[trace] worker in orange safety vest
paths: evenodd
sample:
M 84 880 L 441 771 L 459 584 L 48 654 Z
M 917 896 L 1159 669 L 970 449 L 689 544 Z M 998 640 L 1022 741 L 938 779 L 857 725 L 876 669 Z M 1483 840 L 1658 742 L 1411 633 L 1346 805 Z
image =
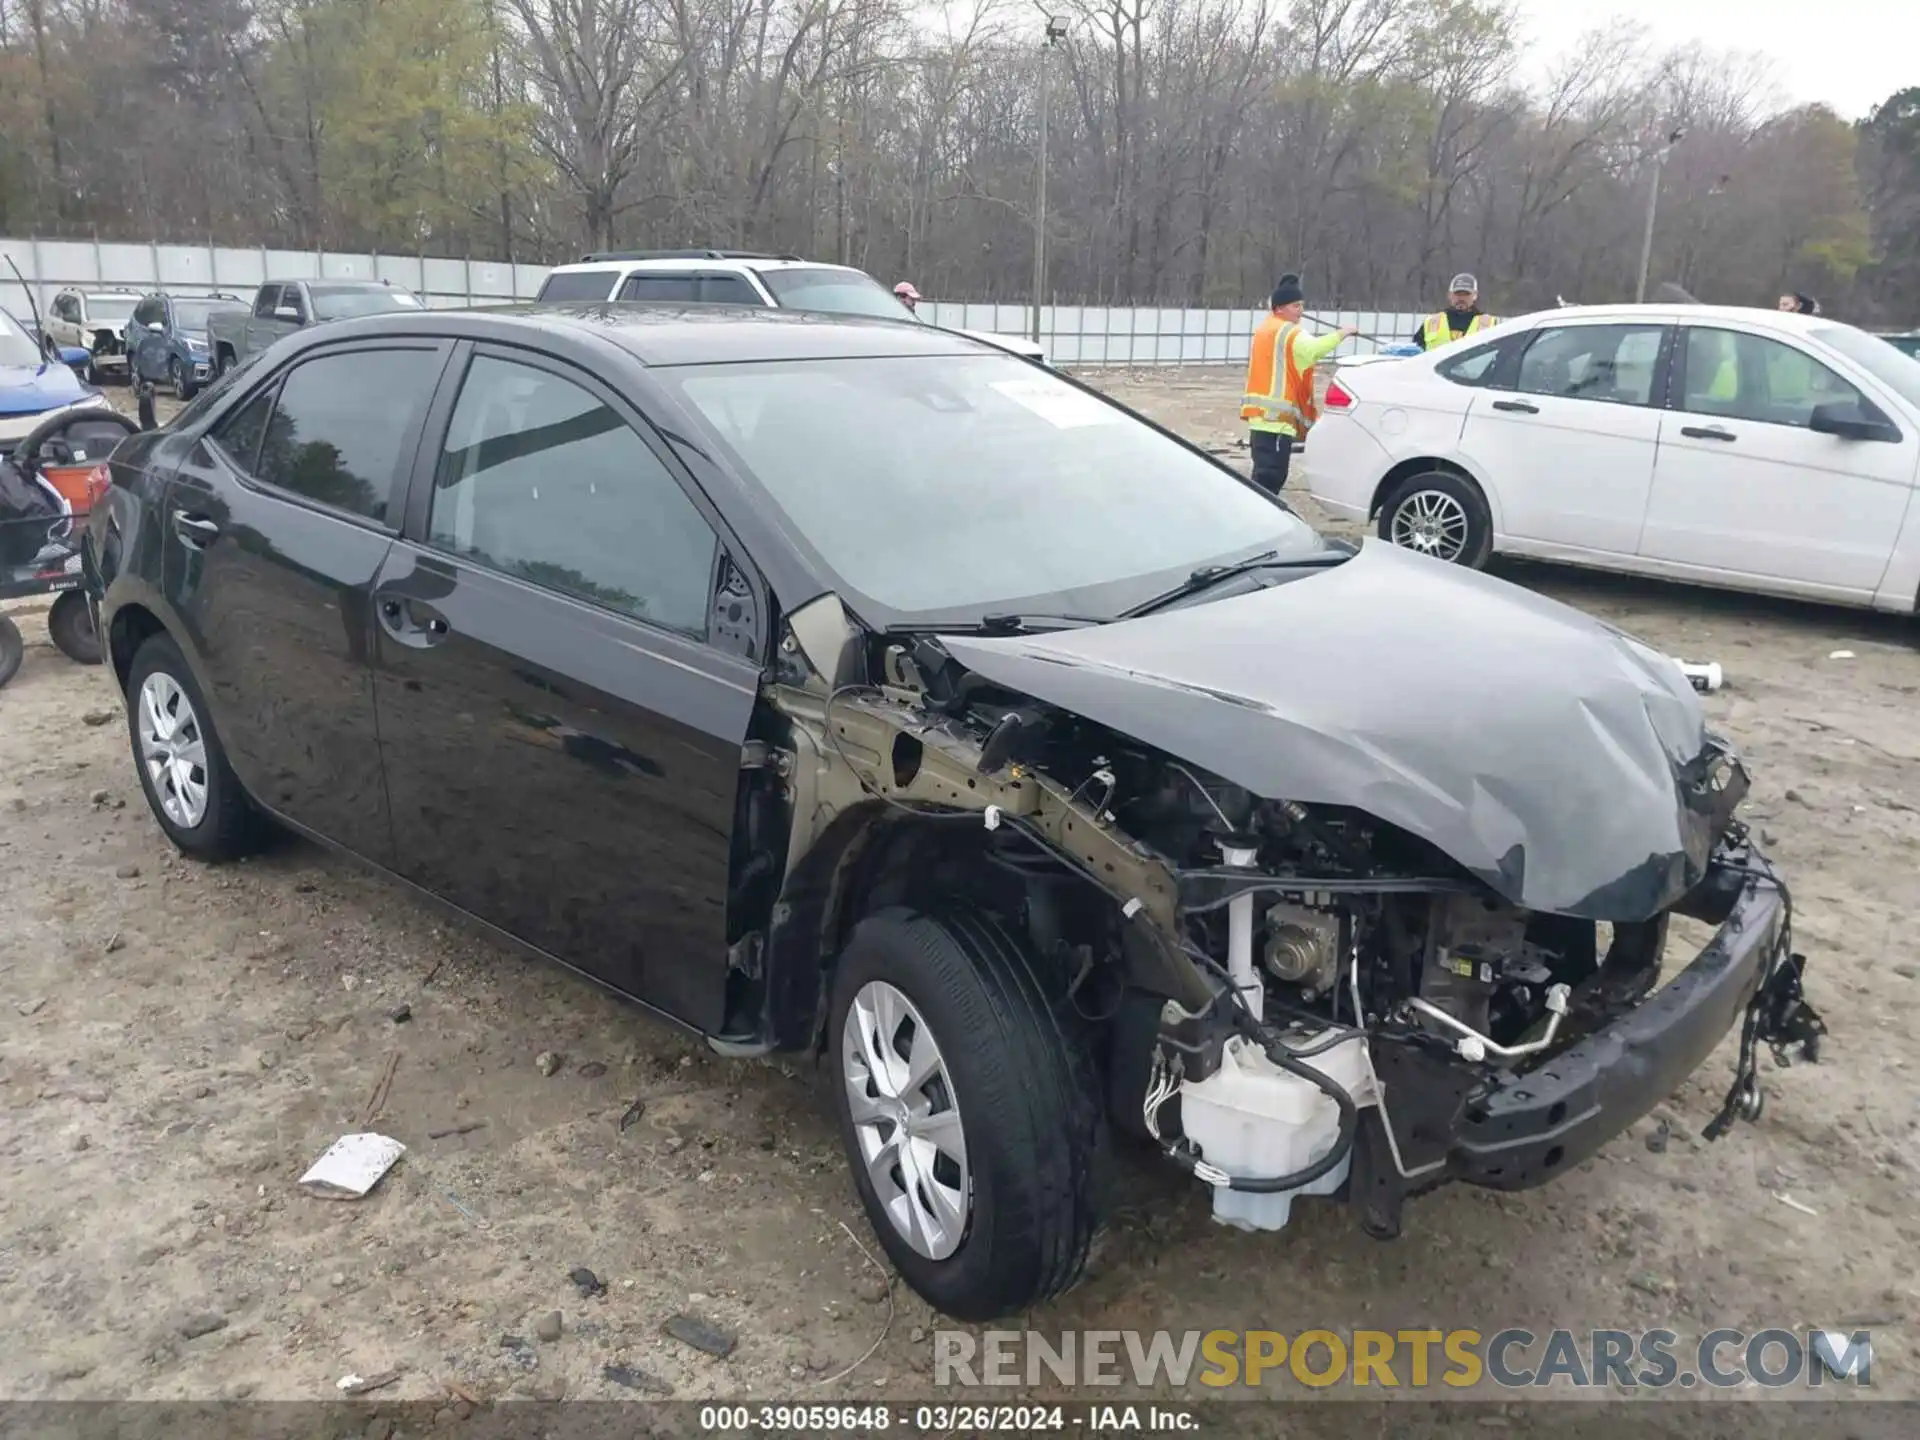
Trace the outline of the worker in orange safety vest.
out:
M 1294 439 L 1304 440 L 1318 413 L 1314 384 L 1314 366 L 1358 330 L 1350 325 L 1318 335 L 1308 335 L 1301 324 L 1305 294 L 1298 274 L 1284 274 L 1270 296 L 1270 313 L 1257 327 L 1252 340 L 1241 418 L 1249 425 L 1254 484 L 1277 497 L 1286 483 Z
M 1429 316 L 1411 339 L 1425 351 L 1433 351 L 1453 341 L 1474 335 L 1494 326 L 1498 321 L 1478 309 L 1478 282 L 1472 274 L 1462 273 L 1454 277 L 1450 285 L 1448 308 Z

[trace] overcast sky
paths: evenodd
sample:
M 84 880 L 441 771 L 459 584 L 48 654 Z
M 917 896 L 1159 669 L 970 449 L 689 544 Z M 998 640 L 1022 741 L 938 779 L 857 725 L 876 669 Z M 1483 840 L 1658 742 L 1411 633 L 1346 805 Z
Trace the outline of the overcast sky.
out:
M 1750 51 L 1768 58 L 1784 104 L 1824 102 L 1849 119 L 1858 119 L 1896 90 L 1920 84 L 1920 0 L 1682 0 L 1514 0 L 1532 44 L 1527 79 L 1539 79 L 1554 55 L 1563 53 L 1612 15 L 1639 23 L 1660 48 L 1697 41 L 1713 49 Z

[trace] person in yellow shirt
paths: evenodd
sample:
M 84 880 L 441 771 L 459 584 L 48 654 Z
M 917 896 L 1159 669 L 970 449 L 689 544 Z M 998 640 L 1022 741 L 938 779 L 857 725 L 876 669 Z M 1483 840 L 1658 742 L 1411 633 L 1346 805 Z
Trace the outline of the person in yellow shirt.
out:
M 1270 296 L 1270 313 L 1257 327 L 1252 340 L 1241 418 L 1249 425 L 1254 484 L 1277 497 L 1286 483 L 1294 439 L 1304 440 L 1318 413 L 1313 367 L 1357 331 L 1350 325 L 1312 337 L 1303 329 L 1304 291 L 1298 274 L 1284 274 Z

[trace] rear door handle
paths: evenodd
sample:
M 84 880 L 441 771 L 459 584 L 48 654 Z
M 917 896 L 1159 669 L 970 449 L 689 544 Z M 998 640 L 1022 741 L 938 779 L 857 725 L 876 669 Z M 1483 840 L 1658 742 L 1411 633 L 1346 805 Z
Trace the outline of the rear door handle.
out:
M 175 509 L 172 513 L 173 528 L 178 539 L 190 548 L 198 550 L 203 548 L 217 538 L 220 532 L 220 526 L 210 518 L 181 509 Z
M 1719 427 L 1698 427 L 1688 426 L 1682 428 L 1680 432 L 1683 437 L 1697 439 L 1730 442 L 1735 441 L 1736 437 L 1734 433 Z
M 1505 412 L 1532 414 L 1540 413 L 1538 407 L 1530 403 L 1522 401 L 1496 401 L 1491 404 L 1493 409 Z

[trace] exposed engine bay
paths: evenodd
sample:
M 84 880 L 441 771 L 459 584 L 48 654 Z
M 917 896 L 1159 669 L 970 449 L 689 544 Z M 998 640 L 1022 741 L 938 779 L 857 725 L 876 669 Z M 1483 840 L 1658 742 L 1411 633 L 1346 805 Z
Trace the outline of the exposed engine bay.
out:
M 1734 814 L 1748 787 L 1740 762 L 1711 735 L 1665 778 L 1690 851 L 1648 861 L 1663 890 L 1577 885 L 1572 892 L 1614 896 L 1610 916 L 1527 908 L 1430 840 L 1351 805 L 1259 793 L 1086 715 L 986 677 L 940 636 L 870 637 L 832 608 L 795 617 L 779 658 L 778 796 L 792 831 L 771 948 L 777 954 L 819 920 L 835 890 L 860 882 L 901 898 L 962 894 L 1017 917 L 1099 1056 L 1114 1124 L 1151 1141 L 1214 1189 L 1216 1219 L 1247 1229 L 1280 1229 L 1297 1195 L 1346 1193 L 1370 1234 L 1397 1235 L 1403 1199 L 1452 1178 L 1507 1189 L 1538 1184 L 1583 1159 L 1675 1088 L 1732 1027 L 1741 1031 L 1734 1081 L 1708 1135 L 1759 1113 L 1758 1047 L 1815 1058 L 1824 1026 L 1802 997 L 1788 892 Z M 1715 942 L 1656 996 L 1672 913 L 1720 926 Z

